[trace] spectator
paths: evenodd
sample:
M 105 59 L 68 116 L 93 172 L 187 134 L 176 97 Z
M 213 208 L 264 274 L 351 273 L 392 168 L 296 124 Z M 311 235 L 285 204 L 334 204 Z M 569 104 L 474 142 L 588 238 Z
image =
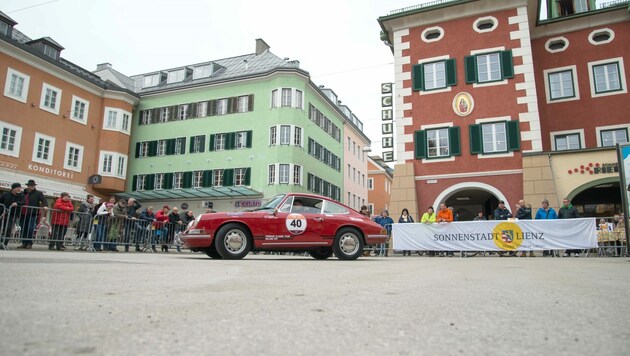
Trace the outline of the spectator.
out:
M 37 190 L 35 181 L 31 179 L 26 184 L 27 188 L 23 191 L 25 198 L 25 203 L 22 209 L 20 223 L 22 244 L 16 248 L 31 249 L 35 230 L 38 220 L 39 208 L 41 207 L 46 212 L 48 208 L 48 204 L 47 200 L 42 192 Z
M 79 242 L 82 249 L 84 247 L 84 243 L 88 241 L 88 238 L 93 224 L 94 196 L 88 193 L 86 201 L 82 202 L 77 211 L 79 220 L 77 226 L 77 239 Z
M 137 210 L 143 206 L 134 198 L 129 198 L 127 201 L 126 213 L 125 228 L 125 235 L 124 240 L 125 244 L 124 248 L 125 252 L 128 252 L 131 241 L 130 240 L 132 233 L 135 227 L 135 222 L 137 214 L 138 216 Z
M 437 222 L 440 223 L 449 223 L 454 221 L 453 215 L 453 211 L 447 207 L 445 203 L 441 203 L 440 206 L 440 211 L 438 211 L 437 216 Z M 450 251 L 449 251 L 445 253 L 447 256 L 452 257 L 454 252 Z M 440 254 L 442 256 L 445 254 Z
M 108 237 L 109 244 L 107 250 L 115 252 L 120 252 L 117 248 L 117 243 L 121 240 L 120 238 L 124 233 L 124 227 L 127 216 L 127 201 L 124 199 L 120 199 L 112 208 L 110 214 L 110 218 L 111 220 L 109 228 Z
M 189 210 L 182 214 L 181 219 L 184 225 L 187 226 L 188 226 L 189 223 L 195 219 L 195 218 L 194 214 L 192 210 Z
M 167 241 L 166 228 L 165 224 L 168 222 L 168 214 L 170 209 L 168 205 L 164 205 L 161 211 L 157 212 L 155 219 L 154 225 L 155 227 L 156 233 L 159 237 L 161 244 L 161 250 L 168 252 L 168 246 L 166 245 Z M 153 251 L 156 252 L 155 247 L 151 247 Z
M 523 199 L 521 199 L 516 206 L 517 207 L 516 212 L 516 218 L 520 220 L 531 220 L 532 218 L 532 211 L 531 206 L 530 204 L 526 204 Z M 522 250 L 521 257 L 525 257 L 527 256 L 527 252 Z M 533 251 L 529 251 L 529 256 L 531 257 L 535 257 L 534 253 Z
M 508 220 L 508 219 L 513 217 L 511 212 L 505 207 L 505 204 L 503 200 L 499 200 L 497 209 L 495 209 L 494 214 L 494 220 Z
M 74 207 L 67 192 L 62 192 L 59 198 L 55 201 L 51 218 L 51 240 L 49 243 L 49 250 L 53 250 L 56 246 L 56 250 L 65 250 L 66 248 L 63 244 L 70 220 L 71 214 L 74 210 Z
M 432 206 L 431 206 L 427 208 L 427 212 L 424 213 L 421 218 L 421 223 L 427 224 L 431 224 L 436 222 L 436 215 Z M 435 255 L 435 251 L 428 251 L 428 255 L 430 256 L 434 256 Z
M 151 248 L 153 252 L 157 252 L 155 248 L 155 240 L 153 234 L 153 232 L 155 229 L 154 223 L 156 218 L 153 207 L 149 205 L 146 210 L 141 213 L 138 221 L 136 227 L 136 242 L 135 251 L 137 252 L 141 251 L 139 244 L 143 242 L 142 236 L 148 236 L 147 243 L 151 242 Z
M 568 219 L 579 218 L 579 214 L 577 209 L 571 204 L 569 199 L 565 197 L 563 200 L 563 204 L 558 213 L 558 219 Z M 573 252 L 575 257 L 579 257 L 581 250 L 577 249 L 570 249 L 565 251 L 564 257 L 570 257 Z
M 96 230 L 96 242 L 94 245 L 95 251 L 100 251 L 108 249 L 108 244 L 105 243 L 106 238 L 109 228 L 110 221 L 109 220 L 112 209 L 115 203 L 115 197 L 111 196 L 108 202 L 104 202 L 97 208 L 95 221 L 97 225 Z
M 171 212 L 168 216 L 168 220 L 167 233 L 168 239 L 166 242 L 167 244 L 163 247 L 164 252 L 168 252 L 168 245 L 174 242 L 175 233 L 181 231 L 183 226 L 183 222 L 179 214 L 178 208 L 174 207 Z M 177 248 L 179 249 L 179 245 Z
M 371 217 L 371 215 L 367 206 L 366 205 L 362 205 L 360 210 L 359 213 L 369 218 Z
M 483 211 L 479 211 L 477 215 L 477 216 L 474 217 L 473 221 L 483 221 L 487 219 L 485 217 Z
M 2 193 L 0 196 L 0 208 L 4 209 L 4 211 L 0 211 L 0 215 L 3 216 L 4 221 L 0 220 L 0 225 L 4 224 L 4 229 L 1 231 L 2 235 L 0 238 L 4 237 L 2 248 L 7 249 L 8 242 L 10 239 L 16 221 L 20 216 L 21 212 L 21 208 L 25 203 L 25 197 L 22 191 L 21 184 L 16 182 L 12 184 L 10 191 Z
M 535 216 L 536 221 L 537 220 L 542 219 L 557 219 L 557 215 L 554 209 L 549 206 L 549 202 L 546 198 L 542 202 L 542 206 L 538 210 Z M 543 252 L 543 256 L 549 256 L 553 254 L 550 250 L 546 250 L 544 251 Z
M 410 216 L 407 208 L 404 208 L 401 213 L 401 215 L 398 220 L 398 223 L 414 223 L 414 219 Z M 407 250 L 403 250 L 403 256 L 407 255 L 411 256 L 411 251 Z
M 451 211 L 453 217 L 453 221 L 458 221 L 458 214 L 455 212 L 453 207 L 451 206 L 447 208 Z
M 379 246 L 379 250 L 378 255 L 388 257 L 388 243 L 391 236 L 391 231 L 393 222 L 394 224 L 393 218 L 389 217 L 388 210 L 383 209 L 380 216 L 374 220 L 385 229 L 387 233 L 388 237 L 387 241 Z

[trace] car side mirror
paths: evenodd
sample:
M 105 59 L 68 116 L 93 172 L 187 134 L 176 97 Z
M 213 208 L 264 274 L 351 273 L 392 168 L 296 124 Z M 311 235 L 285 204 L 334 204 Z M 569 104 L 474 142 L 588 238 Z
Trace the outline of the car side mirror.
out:
M 277 216 L 278 212 L 278 208 L 275 208 L 271 214 L 269 215 Z

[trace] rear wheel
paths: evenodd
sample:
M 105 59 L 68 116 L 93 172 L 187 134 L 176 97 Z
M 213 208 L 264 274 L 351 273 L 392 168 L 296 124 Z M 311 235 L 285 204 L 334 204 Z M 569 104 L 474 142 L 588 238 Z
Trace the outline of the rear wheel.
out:
M 220 256 L 225 259 L 242 259 L 248 254 L 251 248 L 251 237 L 249 231 L 244 227 L 242 225 L 231 223 L 220 228 L 217 233 L 215 239 L 215 249 Z
M 206 250 L 204 251 L 207 256 L 213 259 L 222 259 L 222 256 L 215 250 Z
M 321 249 L 320 249 L 309 251 L 310 256 L 314 258 L 319 260 L 323 260 L 328 258 L 332 256 L 333 252 L 331 248 L 323 248 Z
M 342 260 L 354 260 L 362 255 L 364 243 L 362 238 L 356 230 L 352 228 L 342 228 L 336 235 L 333 245 L 333 251 L 336 257 Z

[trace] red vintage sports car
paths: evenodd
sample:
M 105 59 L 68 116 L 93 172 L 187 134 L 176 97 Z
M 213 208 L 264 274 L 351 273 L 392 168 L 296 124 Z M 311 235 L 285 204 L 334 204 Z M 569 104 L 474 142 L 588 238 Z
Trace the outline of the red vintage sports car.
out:
M 252 211 L 242 212 L 208 213 L 200 215 L 191 223 L 179 238 L 184 242 L 184 246 L 192 250 L 205 252 L 209 257 L 217 259 L 242 259 L 251 251 L 308 251 L 315 259 L 325 259 L 334 255 L 341 260 L 353 260 L 361 256 L 365 245 L 384 243 L 387 238 L 386 231 L 378 224 L 348 207 L 325 197 L 308 194 L 292 194 L 278 195 L 262 206 Z

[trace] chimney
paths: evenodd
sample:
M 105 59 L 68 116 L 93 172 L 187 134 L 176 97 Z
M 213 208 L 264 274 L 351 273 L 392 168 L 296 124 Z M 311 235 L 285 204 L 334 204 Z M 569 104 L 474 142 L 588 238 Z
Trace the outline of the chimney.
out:
M 259 55 L 266 51 L 270 49 L 269 45 L 263 40 L 261 39 L 256 39 L 256 55 Z
M 110 63 L 100 63 L 102 64 L 97 64 L 96 72 L 97 71 L 105 70 L 113 67 L 112 66 Z

